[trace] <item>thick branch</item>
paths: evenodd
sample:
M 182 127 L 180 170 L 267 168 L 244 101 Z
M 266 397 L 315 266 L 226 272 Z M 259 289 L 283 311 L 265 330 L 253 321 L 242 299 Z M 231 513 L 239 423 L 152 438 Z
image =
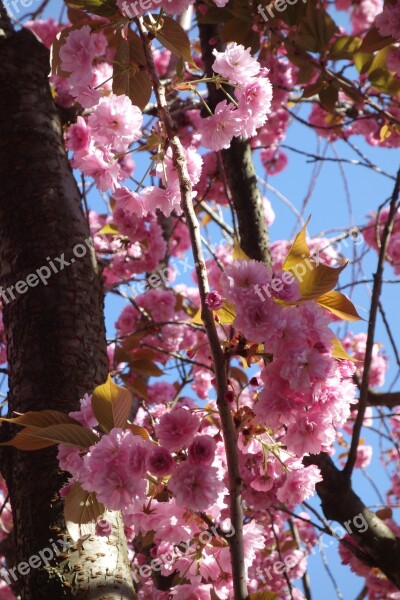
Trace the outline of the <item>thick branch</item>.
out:
M 198 282 L 201 302 L 202 318 L 208 337 L 214 364 L 217 393 L 217 404 L 219 411 L 223 433 L 228 466 L 230 501 L 230 517 L 235 534 L 230 539 L 230 549 L 235 600 L 245 600 L 248 596 L 244 562 L 242 498 L 242 483 L 240 475 L 236 435 L 229 405 L 225 397 L 227 386 L 226 361 L 221 346 L 213 315 L 206 303 L 206 296 L 209 290 L 207 271 L 203 254 L 199 223 L 193 206 L 192 193 L 192 186 L 187 167 L 187 163 L 184 150 L 177 131 L 170 114 L 165 96 L 165 90 L 158 78 L 153 59 L 150 36 L 146 33 L 142 22 L 136 20 L 143 44 L 146 61 L 156 98 L 159 116 L 163 124 L 169 144 L 172 150 L 173 163 L 178 175 L 181 195 L 181 206 L 185 216 L 190 235 Z
M 81 200 L 63 144 L 62 130 L 48 83 L 49 53 L 27 29 L 0 37 L 0 275 L 9 368 L 9 410 L 23 413 L 32 410 L 53 409 L 69 412 L 78 408 L 79 398 L 105 380 L 108 368 L 104 324 L 101 279 L 92 249 L 82 252 L 89 237 L 89 229 L 81 207 Z M 85 554 L 81 554 L 76 547 L 63 556 L 20 573 L 16 573 L 23 600 L 86 599 L 104 597 L 121 600 L 132 600 L 134 594 L 121 518 L 117 513 L 113 519 L 113 534 L 109 540 L 97 537 L 84 542 Z M 32 452 L 22 452 L 9 448 L 2 450 L 1 466 L 8 485 L 13 512 L 17 563 L 27 562 L 66 534 L 62 501 L 58 492 L 67 477 L 59 469 L 55 448 Z M 81 243 L 80 258 L 71 259 L 73 247 Z M 64 255 L 70 266 L 58 264 L 56 258 Z M 57 273 L 51 271 L 49 259 L 59 267 Z M 47 279 L 40 281 L 37 274 L 39 268 Z
M 400 405 L 400 392 L 376 392 L 372 390 L 368 390 L 367 403 L 370 406 L 383 406 L 392 409 Z
M 341 523 L 346 529 L 350 528 L 351 535 L 369 558 L 371 566 L 379 568 L 393 584 L 400 589 L 400 541 L 386 524 L 363 504 L 361 500 L 352 490 L 350 481 L 343 472 L 336 468 L 330 457 L 324 453 L 313 455 L 303 458 L 303 463 L 307 466 L 311 464 L 318 465 L 324 480 L 316 485 L 317 492 L 321 500 L 321 504 L 326 518 Z M 366 530 L 362 533 L 354 524 L 353 518 L 362 514 L 367 524 Z

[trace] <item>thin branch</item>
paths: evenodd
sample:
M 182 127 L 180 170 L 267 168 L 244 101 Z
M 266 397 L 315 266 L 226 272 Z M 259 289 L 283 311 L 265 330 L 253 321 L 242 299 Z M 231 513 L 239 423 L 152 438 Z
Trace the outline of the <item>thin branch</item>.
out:
M 387 249 L 393 227 L 397 209 L 400 189 L 400 169 L 399 169 L 390 203 L 389 212 L 382 235 L 377 270 L 373 276 L 374 282 L 372 294 L 368 328 L 363 374 L 361 385 L 359 403 L 359 408 L 356 420 L 354 426 L 352 439 L 348 459 L 343 471 L 346 477 L 350 479 L 357 457 L 357 450 L 366 408 L 368 403 L 369 383 L 370 369 L 371 369 L 375 327 L 379 308 L 379 302 L 382 285 L 382 278 Z
M 158 109 L 158 113 L 172 151 L 173 163 L 178 176 L 181 195 L 181 206 L 185 216 L 190 236 L 195 264 L 201 302 L 202 319 L 207 333 L 214 365 L 217 393 L 217 404 L 220 416 L 225 446 L 229 479 L 230 505 L 230 515 L 234 534 L 230 540 L 230 548 L 234 594 L 235 600 L 246 600 L 248 595 L 244 557 L 243 532 L 242 489 L 235 430 L 228 402 L 225 397 L 227 386 L 227 377 L 225 356 L 221 346 L 213 315 L 206 303 L 206 297 L 209 290 L 207 271 L 203 254 L 199 223 L 193 206 L 192 185 L 188 171 L 185 153 L 176 128 L 171 117 L 165 95 L 165 90 L 158 77 L 152 56 L 151 35 L 146 33 L 142 19 L 135 19 L 143 44 L 143 48 L 147 67 L 152 82 Z

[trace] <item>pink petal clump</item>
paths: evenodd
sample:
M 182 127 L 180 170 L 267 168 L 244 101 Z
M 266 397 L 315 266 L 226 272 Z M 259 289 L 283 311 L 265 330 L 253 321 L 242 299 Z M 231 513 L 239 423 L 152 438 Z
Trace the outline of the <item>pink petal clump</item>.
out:
M 200 422 L 197 416 L 193 415 L 189 410 L 180 407 L 163 415 L 160 420 L 159 424 L 155 428 L 157 436 L 162 446 L 170 450 L 177 450 L 183 446 L 187 446 L 191 441 L 199 426 Z
M 191 510 L 202 511 L 207 509 L 216 502 L 219 492 L 223 490 L 223 485 L 218 476 L 218 472 L 217 468 L 199 464 L 193 464 L 189 462 L 185 462 L 178 466 L 168 483 L 168 487 L 175 497 L 178 506 L 184 506 Z
M 260 71 L 260 64 L 255 58 L 251 56 L 250 48 L 245 49 L 243 45 L 231 41 L 223 52 L 219 52 L 214 49 L 213 53 L 215 57 L 213 68 L 214 72 L 229 80 L 232 84 L 245 85 L 251 81 L 253 77 L 257 76 Z

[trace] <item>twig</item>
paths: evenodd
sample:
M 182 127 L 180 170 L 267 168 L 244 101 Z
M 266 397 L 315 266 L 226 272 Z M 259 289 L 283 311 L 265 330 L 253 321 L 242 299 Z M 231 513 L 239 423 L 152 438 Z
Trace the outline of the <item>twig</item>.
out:
M 379 306 L 379 302 L 382 285 L 382 278 L 386 253 L 396 214 L 400 189 L 400 168 L 397 174 L 396 181 L 390 203 L 389 212 L 382 235 L 377 270 L 373 276 L 374 280 L 371 302 L 363 374 L 361 385 L 359 403 L 359 408 L 356 420 L 354 426 L 352 439 L 348 459 L 343 471 L 346 477 L 350 480 L 357 456 L 357 449 L 362 426 L 368 401 L 370 368 L 372 363 L 372 357 L 374 341 L 374 334 Z
M 199 223 L 194 209 L 192 195 L 192 184 L 189 176 L 184 149 L 178 135 L 177 129 L 172 120 L 165 95 L 165 90 L 158 77 L 154 63 L 151 46 L 151 36 L 146 33 L 144 24 L 142 19 L 135 19 L 143 44 L 144 55 L 156 98 L 159 116 L 164 128 L 172 153 L 173 163 L 178 176 L 181 195 L 181 206 L 185 216 L 190 236 L 195 264 L 201 302 L 202 319 L 207 333 L 214 365 L 217 393 L 217 404 L 220 416 L 224 439 L 227 461 L 227 468 L 229 477 L 230 509 L 231 522 L 235 533 L 230 539 L 230 548 L 234 594 L 235 600 L 246 600 L 248 594 L 244 561 L 242 495 L 242 483 L 240 475 L 236 434 L 229 405 L 225 397 L 227 386 L 226 362 L 224 353 L 221 347 L 213 315 L 206 303 L 206 298 L 209 288 L 207 273 L 202 247 Z

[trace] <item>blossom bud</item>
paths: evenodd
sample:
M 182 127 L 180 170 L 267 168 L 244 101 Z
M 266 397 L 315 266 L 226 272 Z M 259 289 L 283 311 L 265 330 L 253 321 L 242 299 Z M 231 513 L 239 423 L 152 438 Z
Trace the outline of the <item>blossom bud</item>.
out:
M 224 395 L 224 399 L 228 402 L 230 403 L 234 401 L 235 399 L 235 393 L 231 390 L 227 390 Z
M 215 291 L 211 291 L 213 292 L 209 292 L 206 296 L 206 300 L 205 301 L 208 307 L 213 310 L 217 310 L 221 308 L 222 306 L 222 299 L 221 295 L 217 292 Z

